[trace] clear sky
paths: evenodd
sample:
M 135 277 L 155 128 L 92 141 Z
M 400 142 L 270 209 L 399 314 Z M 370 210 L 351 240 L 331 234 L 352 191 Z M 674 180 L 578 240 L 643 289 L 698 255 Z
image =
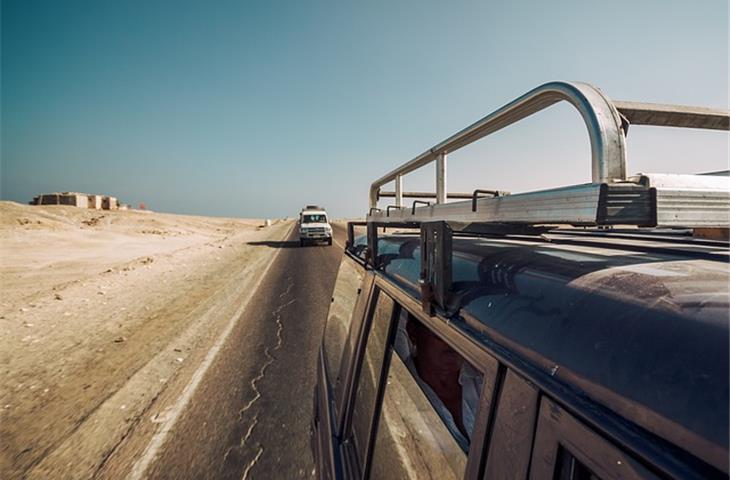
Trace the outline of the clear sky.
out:
M 37 193 L 68 190 L 112 194 L 133 205 L 144 201 L 151 209 L 168 212 L 253 217 L 294 216 L 305 203 L 322 203 L 336 216 L 365 214 L 368 186 L 373 180 L 535 86 L 550 80 L 580 80 L 595 84 L 615 99 L 728 107 L 728 0 L 586 1 L 317 1 L 2 0 L 2 129 L 1 198 L 27 203 Z M 590 181 L 588 137 L 580 119 L 569 106 L 558 105 L 449 157 L 449 189 L 463 191 L 489 187 L 515 191 Z M 634 127 L 628 136 L 629 171 L 696 172 L 728 168 L 728 137 L 725 133 Z M 405 189 L 433 189 L 433 168 L 405 178 Z

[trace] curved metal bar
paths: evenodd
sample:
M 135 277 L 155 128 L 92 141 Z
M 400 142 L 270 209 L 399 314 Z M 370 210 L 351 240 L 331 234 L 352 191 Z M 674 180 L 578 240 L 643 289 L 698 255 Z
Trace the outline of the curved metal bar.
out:
M 612 182 L 626 179 L 625 140 L 621 128 L 621 117 L 611 101 L 597 88 L 589 84 L 577 82 L 550 82 L 536 88 L 504 106 L 372 183 L 369 196 L 371 207 L 377 205 L 378 192 L 380 188 L 400 175 L 407 174 L 436 160 L 439 155 L 452 152 L 458 149 L 561 101 L 566 101 L 575 107 L 581 115 L 587 128 L 590 140 L 592 156 L 592 179 L 594 183 Z

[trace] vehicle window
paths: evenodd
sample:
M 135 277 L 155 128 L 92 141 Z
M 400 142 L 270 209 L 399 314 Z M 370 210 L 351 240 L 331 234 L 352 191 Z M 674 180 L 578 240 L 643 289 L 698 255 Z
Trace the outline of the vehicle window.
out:
M 561 446 L 559 449 L 557 459 L 554 480 L 600 480 L 600 478 L 593 474 L 589 469 L 589 468 L 576 459 L 568 450 Z
M 554 478 L 558 480 L 593 480 L 597 479 L 610 480 L 656 480 L 658 477 L 652 473 L 634 457 L 610 443 L 593 430 L 568 413 L 561 407 L 548 397 L 542 397 L 539 409 L 539 414 L 530 467 L 530 479 Z
M 373 290 L 373 283 L 374 275 L 371 273 L 364 273 L 364 278 L 360 287 L 361 291 L 358 296 L 351 320 L 350 330 L 341 356 L 340 366 L 338 370 L 338 375 L 335 377 L 334 390 L 336 410 L 338 418 L 341 418 L 341 413 L 349 399 L 351 384 L 347 380 L 347 375 L 352 369 L 353 362 L 355 359 L 355 353 L 365 317 L 367 312 L 372 309 L 370 299 Z
M 367 457 L 368 443 L 375 410 L 379 385 L 388 342 L 389 331 L 395 304 L 391 298 L 382 292 L 378 292 L 376 307 L 374 311 L 365 350 L 357 387 L 352 417 L 352 437 L 359 465 L 364 465 Z
M 525 478 L 527 474 L 538 406 L 538 391 L 536 387 L 511 370 L 507 370 L 496 409 L 496 415 L 491 434 L 491 438 L 485 471 L 484 480 L 490 480 L 496 478 Z M 549 476 L 537 478 L 551 478 Z
M 327 220 L 326 215 L 320 214 L 310 214 L 306 215 L 303 215 L 303 218 L 302 223 L 327 223 Z
M 367 296 L 368 292 L 362 290 L 365 270 L 349 257 L 345 255 L 341 262 L 334 289 L 324 333 L 324 348 L 327 365 L 328 379 L 331 385 L 338 384 L 342 354 L 346 344 L 356 304 L 360 296 Z
M 477 407 L 482 387 L 482 374 L 417 319 L 403 310 L 399 320 L 394 345 L 396 355 L 392 355 L 377 430 L 371 469 L 371 479 L 396 478 L 427 478 L 440 479 L 463 478 L 466 467 L 468 446 L 473 432 Z

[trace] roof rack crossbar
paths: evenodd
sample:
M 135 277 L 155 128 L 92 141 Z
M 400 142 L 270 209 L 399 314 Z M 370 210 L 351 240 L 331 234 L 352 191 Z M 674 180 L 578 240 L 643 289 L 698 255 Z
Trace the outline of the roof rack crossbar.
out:
M 718 109 L 699 107 L 620 101 L 612 102 L 616 108 L 631 124 L 640 125 L 721 130 L 730 130 L 730 117 L 727 111 Z
M 413 192 L 402 192 L 402 198 L 437 198 L 437 192 L 427 192 L 415 191 Z M 472 198 L 472 194 L 463 192 L 450 192 L 446 195 L 448 199 L 468 199 Z M 393 191 L 378 191 L 378 198 L 395 198 L 397 194 Z

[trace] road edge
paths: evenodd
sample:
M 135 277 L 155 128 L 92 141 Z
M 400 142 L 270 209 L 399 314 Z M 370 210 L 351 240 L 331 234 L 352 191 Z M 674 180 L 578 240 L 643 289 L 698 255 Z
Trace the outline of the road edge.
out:
M 250 293 L 228 322 L 222 333 L 218 337 L 193 375 L 176 402 L 168 413 L 164 423 L 153 436 L 139 459 L 135 461 L 127 477 L 130 480 L 138 480 L 143 479 L 146 472 L 156 459 L 168 436 L 191 400 L 203 378 L 223 347 L 263 281 L 267 276 L 271 267 L 277 260 L 281 252 L 280 248 L 274 255 L 271 260 L 250 290 Z M 283 238 L 288 238 L 295 225 L 292 225 L 287 231 Z

